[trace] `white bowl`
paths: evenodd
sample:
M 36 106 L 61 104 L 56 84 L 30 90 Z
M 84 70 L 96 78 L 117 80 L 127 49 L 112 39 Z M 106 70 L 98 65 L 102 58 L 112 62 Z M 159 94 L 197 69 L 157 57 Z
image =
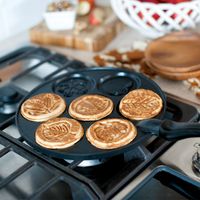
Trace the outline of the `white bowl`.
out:
M 48 12 L 44 13 L 44 17 L 46 24 L 49 29 L 54 31 L 67 30 L 73 29 L 75 23 L 76 15 L 76 9 L 71 9 L 73 10 L 62 11 L 52 12 Z
M 175 30 L 180 30 L 188 28 L 195 28 L 196 24 L 200 22 L 200 0 L 195 0 L 187 2 L 184 2 L 176 4 L 162 3 L 157 4 L 144 2 L 141 2 L 137 0 L 111 0 L 111 5 L 116 15 L 126 24 L 132 28 L 136 29 L 141 32 L 145 36 L 150 38 L 154 38 L 158 37 Z

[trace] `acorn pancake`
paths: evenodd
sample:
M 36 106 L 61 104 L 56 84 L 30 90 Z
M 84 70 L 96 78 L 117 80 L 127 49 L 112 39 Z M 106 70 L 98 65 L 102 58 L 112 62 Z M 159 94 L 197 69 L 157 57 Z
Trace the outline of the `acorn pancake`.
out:
M 49 119 L 57 117 L 63 113 L 66 108 L 66 104 L 63 98 L 56 94 L 50 93 L 41 93 L 43 94 L 39 94 L 28 99 L 24 102 L 23 103 L 21 107 L 21 113 L 23 117 L 31 121 L 33 121 L 40 122 L 49 120 Z
M 111 119 L 106 119 L 98 121 L 91 125 L 88 129 L 86 133 L 86 136 L 89 142 L 96 147 L 102 149 L 112 149 L 121 147 L 126 145 L 130 143 L 137 135 L 137 131 L 134 125 L 129 121 L 124 119 L 114 118 L 109 118 Z
M 119 109 L 120 113 L 125 117 L 132 120 L 140 120 L 152 118 L 159 114 L 163 106 L 163 104 L 162 100 L 160 96 L 154 92 L 150 90 L 144 89 L 137 89 L 130 92 L 126 95 L 123 98 L 120 102 Z
M 73 145 L 77 142 L 82 138 L 84 134 L 84 130 L 81 124 L 77 121 L 73 119 L 67 118 L 55 118 L 47 121 L 41 124 L 40 125 L 37 129 L 35 133 L 36 142 L 40 145 L 46 148 L 53 149 L 61 149 L 69 147 Z
M 72 101 L 72 102 L 69 107 L 69 112 L 70 116 L 76 119 L 84 121 L 93 121 L 101 119 L 109 115 L 112 111 L 114 106 L 112 100 L 104 96 L 94 94 L 90 94 L 88 95 L 84 95 L 79 97 Z

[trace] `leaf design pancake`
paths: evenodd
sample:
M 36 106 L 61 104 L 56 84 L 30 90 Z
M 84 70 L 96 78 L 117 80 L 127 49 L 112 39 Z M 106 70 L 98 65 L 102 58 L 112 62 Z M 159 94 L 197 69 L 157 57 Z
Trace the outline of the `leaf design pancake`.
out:
M 69 108 L 69 114 L 74 118 L 85 121 L 91 121 L 101 119 L 107 116 L 112 112 L 113 108 L 113 103 L 109 98 L 99 95 L 89 94 L 91 95 L 84 95 L 79 97 L 72 101 Z
M 163 106 L 163 104 L 162 100 L 160 96 L 154 92 L 150 90 L 144 89 L 138 89 L 130 92 L 121 100 L 119 107 L 121 114 L 127 118 L 134 120 L 138 120 L 147 119 L 151 118 L 159 114 Z
M 31 121 L 45 121 L 52 118 L 56 117 L 62 114 L 64 111 L 66 107 L 66 103 L 65 102 L 59 95 L 51 93 L 43 93 L 32 97 L 24 102 L 21 107 L 21 113 L 23 117 Z

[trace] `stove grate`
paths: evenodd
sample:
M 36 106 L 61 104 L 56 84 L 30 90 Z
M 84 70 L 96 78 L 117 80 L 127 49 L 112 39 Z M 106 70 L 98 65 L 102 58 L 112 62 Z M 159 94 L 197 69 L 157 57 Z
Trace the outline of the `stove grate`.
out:
M 1 135 L 0 138 L 0 166 L 1 164 L 0 173 L 0 195 L 6 199 L 45 199 L 49 196 L 49 193 L 51 193 L 51 199 L 53 196 L 57 199 L 97 199 L 97 198 L 88 186 L 87 186 L 66 173 L 65 173 L 41 159 L 41 158 L 24 150 Z M 77 192 L 77 188 L 79 188 L 79 192 Z
M 43 186 L 39 185 L 34 192 L 27 194 L 29 190 L 30 190 L 37 186 L 32 185 L 20 194 L 23 195 L 27 195 L 31 199 L 39 199 L 43 197 L 47 197 L 49 193 L 53 196 L 53 191 L 58 191 L 58 197 L 61 193 L 59 188 L 66 187 L 64 191 L 68 191 L 69 195 L 77 195 L 75 199 L 86 199 L 93 198 L 108 199 L 113 196 L 132 179 L 167 149 L 172 143 L 153 137 L 137 148 L 130 152 L 107 160 L 100 165 L 89 167 L 82 167 L 78 166 L 84 161 L 80 160 L 69 163 L 64 160 L 60 159 L 51 158 L 35 150 L 26 143 L 17 131 L 15 123 L 15 115 L 10 115 L 7 120 L 3 120 L 0 124 L 0 162 L 9 152 L 13 152 L 20 156 L 25 163 L 8 176 L 0 181 L 0 195 L 3 190 L 3 193 L 8 195 L 8 188 L 9 190 L 9 194 L 16 194 L 19 189 L 16 186 L 13 182 L 18 181 L 18 177 L 34 167 L 33 172 L 29 171 L 29 183 L 34 184 L 35 180 L 31 180 L 35 175 L 35 171 L 42 171 L 47 173 Z M 0 65 L 7 63 L 15 62 L 28 57 L 33 58 L 37 58 L 40 60 L 38 64 L 32 66 L 14 78 L 9 84 L 13 88 L 20 94 L 23 96 L 29 93 L 22 88 L 15 85 L 14 80 L 20 79 L 26 76 L 31 72 L 39 67 L 43 64 L 48 62 L 55 66 L 55 71 L 49 74 L 41 80 L 42 82 L 50 79 L 62 73 L 67 73 L 74 70 L 78 70 L 87 67 L 82 62 L 71 60 L 62 55 L 53 53 L 43 48 L 29 47 L 21 54 L 15 52 L 4 58 L 0 59 Z M 166 114 L 166 118 L 178 121 L 193 121 L 197 119 L 198 114 L 195 108 L 170 98 L 168 98 L 168 109 Z M 57 189 L 52 189 L 53 185 L 56 185 Z M 73 188 L 83 188 L 78 191 Z M 17 57 L 13 59 L 13 55 L 17 55 Z M 84 198 L 84 195 L 88 195 L 88 198 Z M 86 190 L 86 194 L 82 192 Z M 28 197 L 26 196 L 19 196 L 22 197 Z M 17 51 L 22 52 L 22 50 Z

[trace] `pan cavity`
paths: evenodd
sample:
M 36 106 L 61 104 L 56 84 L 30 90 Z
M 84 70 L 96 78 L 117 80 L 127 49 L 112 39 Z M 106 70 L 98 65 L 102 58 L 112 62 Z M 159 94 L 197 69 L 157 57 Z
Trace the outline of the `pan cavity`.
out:
M 131 75 L 131 76 L 123 72 L 121 72 L 116 74 L 113 76 L 108 76 L 101 78 L 98 84 L 98 89 L 103 92 L 113 96 L 119 96 L 127 94 L 131 90 L 139 88 L 141 86 L 141 82 L 139 78 L 133 75 Z
M 81 76 L 82 75 L 74 74 L 73 76 L 65 79 L 63 79 L 54 84 L 53 88 L 55 92 L 64 96 L 65 97 L 70 97 L 78 95 L 82 95 L 88 93 L 88 92 L 92 87 L 94 84 L 92 80 L 90 78 Z

